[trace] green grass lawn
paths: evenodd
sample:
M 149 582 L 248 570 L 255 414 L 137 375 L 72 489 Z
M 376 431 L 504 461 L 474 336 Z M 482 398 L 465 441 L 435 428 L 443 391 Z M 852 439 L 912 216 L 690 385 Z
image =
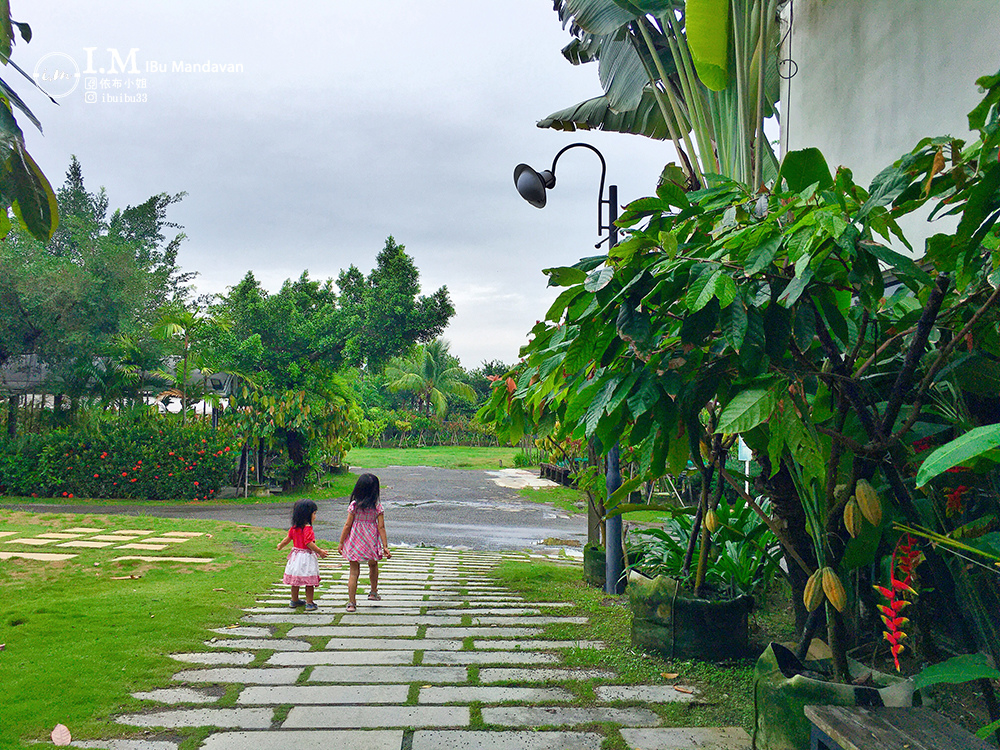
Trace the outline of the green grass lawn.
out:
M 586 513 L 586 494 L 582 491 L 566 487 L 560 486 L 535 489 L 530 487 L 520 489 L 518 494 L 522 497 L 533 502 L 547 503 L 559 508 L 571 514 Z
M 423 466 L 453 469 L 486 470 L 495 470 L 499 468 L 513 468 L 514 455 L 522 451 L 518 448 L 503 447 L 433 446 L 420 448 L 354 448 L 347 455 L 347 463 L 353 467 L 371 469 L 384 468 L 390 466 Z
M 75 739 L 138 736 L 135 732 L 110 721 L 112 714 L 139 710 L 148 705 L 131 697 L 129 693 L 168 686 L 172 674 L 187 666 L 166 656 L 171 653 L 205 651 L 206 628 L 224 627 L 238 621 L 243 608 L 270 583 L 280 579 L 286 555 L 274 549 L 283 532 L 221 522 L 183 521 L 146 517 L 23 513 L 0 509 L 0 530 L 34 535 L 80 526 L 112 530 L 192 531 L 205 533 L 167 551 L 153 552 L 131 550 L 59 548 L 53 545 L 29 548 L 33 552 L 79 553 L 75 559 L 53 563 L 15 559 L 0 562 L 0 645 L 0 682 L 4 692 L 0 722 L 0 748 L 48 748 L 49 733 L 58 722 L 68 726 Z M 122 555 L 160 555 L 213 558 L 211 563 L 111 561 Z M 25 547 L 3 544 L 4 551 L 30 551 Z M 196 746 L 193 737 L 181 749 Z
M 741 726 L 750 733 L 753 725 L 753 663 L 750 659 L 730 666 L 692 661 L 666 661 L 658 656 L 635 650 L 630 641 L 631 614 L 625 597 L 613 597 L 583 583 L 581 566 L 533 560 L 527 561 L 511 560 L 501 563 L 494 574 L 507 586 L 523 594 L 526 599 L 538 601 L 573 601 L 575 611 L 562 610 L 561 614 L 580 614 L 590 618 L 587 625 L 560 624 L 547 627 L 545 638 L 601 640 L 607 647 L 603 649 L 574 649 L 566 652 L 566 664 L 573 667 L 610 669 L 618 673 L 615 684 L 675 684 L 695 686 L 701 694 L 697 703 L 674 703 L 652 704 L 647 706 L 659 714 L 665 726 Z M 574 692 L 593 703 L 593 688 L 602 681 L 588 680 L 575 685 Z M 601 746 L 606 750 L 626 750 L 626 746 L 615 733 Z

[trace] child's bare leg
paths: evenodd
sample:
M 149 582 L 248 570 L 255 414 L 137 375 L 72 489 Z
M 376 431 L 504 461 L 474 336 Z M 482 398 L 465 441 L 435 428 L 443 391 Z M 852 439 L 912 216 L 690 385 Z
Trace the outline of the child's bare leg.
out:
M 306 602 L 312 605 L 314 598 L 314 586 L 309 586 L 305 586 Z
M 370 594 L 373 596 L 377 595 L 378 579 L 378 562 L 372 559 L 368 564 L 370 583 Z
M 293 585 L 291 588 L 291 600 L 294 602 L 299 600 L 299 586 Z
M 349 603 L 354 604 L 356 603 L 356 595 L 359 575 L 360 573 L 360 561 L 350 561 L 350 567 L 348 593 Z

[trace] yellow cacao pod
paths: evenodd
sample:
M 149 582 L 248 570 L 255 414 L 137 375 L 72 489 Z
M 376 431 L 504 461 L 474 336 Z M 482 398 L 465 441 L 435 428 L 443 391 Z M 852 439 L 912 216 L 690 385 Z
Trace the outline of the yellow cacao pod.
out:
M 846 605 L 846 594 L 843 586 L 839 578 L 835 572 L 831 567 L 825 567 L 821 569 L 822 575 L 822 588 L 827 598 L 835 609 L 839 612 L 843 612 Z
M 846 504 L 843 514 L 844 525 L 852 538 L 856 538 L 860 533 L 862 529 L 862 516 L 857 501 L 852 497 Z
M 821 582 L 822 576 L 822 569 L 814 572 L 808 579 L 805 586 L 803 594 L 803 601 L 807 610 L 811 612 L 817 609 L 823 601 L 824 593 Z
M 715 510 L 709 510 L 705 517 L 705 525 L 709 532 L 714 533 L 720 528 L 720 522 L 718 516 Z
M 855 493 L 855 497 L 859 507 L 864 517 L 871 523 L 877 527 L 881 522 L 882 516 L 882 510 L 880 501 L 873 487 L 867 480 L 862 479 L 857 482 Z

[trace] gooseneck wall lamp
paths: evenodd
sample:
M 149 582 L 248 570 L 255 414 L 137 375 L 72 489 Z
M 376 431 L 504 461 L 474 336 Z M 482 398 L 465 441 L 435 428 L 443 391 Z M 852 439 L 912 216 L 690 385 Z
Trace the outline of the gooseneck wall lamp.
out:
M 601 170 L 598 203 L 598 236 L 607 230 L 608 235 L 595 244 L 595 249 L 606 241 L 611 249 L 617 244 L 618 230 L 615 224 L 617 217 L 617 185 L 608 185 L 608 195 L 605 200 L 604 191 L 606 172 L 606 162 L 600 151 L 590 144 L 580 142 L 565 146 L 555 156 L 550 169 L 539 172 L 526 164 L 518 164 L 514 171 L 514 182 L 519 195 L 536 208 L 543 208 L 546 204 L 546 190 L 554 188 L 556 181 L 555 172 L 558 159 L 569 149 L 580 147 L 586 148 L 596 153 L 601 163 Z M 622 546 L 622 523 L 620 514 L 606 520 L 606 536 L 605 589 L 607 593 L 622 594 L 626 583 L 623 579 L 624 557 Z M 607 455 L 606 488 L 609 497 L 622 485 L 619 461 L 619 446 L 616 442 Z M 603 221 L 603 208 L 606 204 L 608 218 L 606 225 Z

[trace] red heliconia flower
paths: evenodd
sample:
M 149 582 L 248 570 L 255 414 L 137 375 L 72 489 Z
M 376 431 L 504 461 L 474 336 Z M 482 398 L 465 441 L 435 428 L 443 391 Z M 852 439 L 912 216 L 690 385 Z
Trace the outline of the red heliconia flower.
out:
M 909 594 L 916 597 L 917 593 L 913 587 L 915 569 L 923 559 L 923 553 L 914 547 L 914 539 L 907 533 L 897 543 L 891 559 L 889 573 L 890 584 L 889 588 L 878 586 L 873 587 L 887 600 L 887 605 L 878 605 L 885 628 L 884 637 L 888 641 L 896 669 L 900 671 L 899 655 L 904 648 L 902 641 L 908 636 L 901 629 L 909 620 L 900 614 L 901 610 L 911 603 L 903 597 Z M 903 578 L 898 578 L 896 574 L 897 569 Z
M 961 514 L 964 510 L 963 496 L 970 489 L 966 486 L 960 485 L 947 494 L 946 513 L 947 518 L 957 514 Z

